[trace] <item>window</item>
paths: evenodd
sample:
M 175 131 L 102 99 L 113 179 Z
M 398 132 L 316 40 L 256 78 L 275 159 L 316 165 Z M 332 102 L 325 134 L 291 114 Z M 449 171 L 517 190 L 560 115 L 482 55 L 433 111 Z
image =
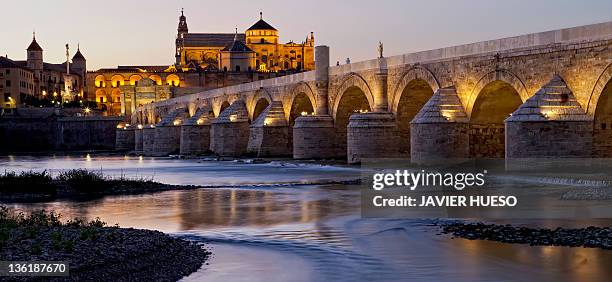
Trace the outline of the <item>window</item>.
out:
M 261 38 L 260 43 L 265 43 L 265 39 L 263 38 Z
M 10 80 L 6 80 L 6 86 L 9 87 L 11 86 L 11 81 Z
M 6 69 L 6 74 L 10 74 L 10 69 Z
M 236 72 L 240 72 L 240 67 L 241 66 L 237 65 L 235 67 Z
M 607 125 L 606 123 L 601 123 L 601 129 L 604 130 L 606 129 Z

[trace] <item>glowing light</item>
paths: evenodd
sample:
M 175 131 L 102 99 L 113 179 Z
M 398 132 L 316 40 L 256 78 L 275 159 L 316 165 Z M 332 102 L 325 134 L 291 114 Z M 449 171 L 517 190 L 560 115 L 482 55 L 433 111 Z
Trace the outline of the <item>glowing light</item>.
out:
M 55 97 L 58 95 L 57 92 L 54 92 L 53 95 Z
M 122 129 L 123 127 L 121 124 L 117 125 L 116 129 L 117 128 L 118 129 Z
M 304 111 L 302 113 L 301 111 L 301 116 L 306 116 L 308 113 Z
M 140 124 L 136 127 L 138 127 L 138 129 L 143 129 L 143 125 Z
M 202 125 L 204 122 L 205 121 L 201 118 L 197 120 L 196 123 L 198 125 Z
M 86 160 L 87 162 L 91 162 L 92 160 L 91 156 L 89 155 L 91 154 L 87 154 L 86 156 Z
M 231 114 L 229 118 L 231 122 L 235 122 L 237 119 L 238 118 L 236 114 L 233 114 L 232 116 Z
M 181 120 L 177 119 L 178 120 L 174 120 L 173 123 L 174 126 L 177 126 L 181 124 Z
M 46 91 L 43 90 L 42 92 L 42 96 L 46 96 L 47 92 L 46 94 Z
M 150 127 L 151 128 L 155 128 L 155 125 L 151 124 Z
M 87 107 L 87 108 L 84 109 L 85 114 L 86 113 L 90 113 L 91 111 L 91 109 Z

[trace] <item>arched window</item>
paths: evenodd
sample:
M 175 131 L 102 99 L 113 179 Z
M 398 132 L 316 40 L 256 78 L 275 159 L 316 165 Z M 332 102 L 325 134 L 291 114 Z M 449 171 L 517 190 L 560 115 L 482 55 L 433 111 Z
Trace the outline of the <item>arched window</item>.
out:
M 227 67 L 223 67 L 223 71 L 226 72 L 227 72 Z
M 241 66 L 237 65 L 235 67 L 236 72 L 240 72 L 240 67 Z
M 265 43 L 265 39 L 263 38 L 261 38 L 261 42 L 259 43 Z

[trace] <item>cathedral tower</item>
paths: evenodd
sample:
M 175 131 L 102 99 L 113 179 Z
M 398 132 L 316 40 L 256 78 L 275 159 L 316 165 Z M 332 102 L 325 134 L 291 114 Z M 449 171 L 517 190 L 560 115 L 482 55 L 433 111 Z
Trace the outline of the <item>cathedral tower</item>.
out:
M 43 50 L 37 42 L 35 37 L 35 33 L 33 33 L 33 39 L 31 43 L 27 49 L 27 67 L 31 69 L 35 72 L 36 77 L 40 79 L 40 75 L 43 69 Z
M 183 9 L 181 9 L 181 15 L 179 18 L 179 22 L 177 30 L 177 37 L 175 43 L 175 57 L 176 63 L 177 65 L 181 63 L 181 53 L 183 44 L 183 40 L 184 34 L 188 34 L 188 28 L 186 20 Z

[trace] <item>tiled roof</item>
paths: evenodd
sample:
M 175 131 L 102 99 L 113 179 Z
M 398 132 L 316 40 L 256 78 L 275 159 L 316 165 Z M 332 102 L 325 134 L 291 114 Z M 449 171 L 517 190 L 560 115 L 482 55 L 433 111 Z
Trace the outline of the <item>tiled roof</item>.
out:
M 77 49 L 77 51 L 73 57 L 72 59 L 74 60 L 77 59 L 85 60 L 85 59 L 81 52 L 80 53 L 80 49 Z
M 184 35 L 182 40 L 185 47 L 224 47 L 230 44 L 234 41 L 235 33 L 188 33 Z M 246 38 L 245 34 L 241 33 L 237 35 L 238 40 L 242 42 L 246 42 Z
M 275 31 L 277 30 L 261 18 L 259 21 L 258 21 L 247 30 L 275 30 Z
M 20 68 L 27 69 L 27 67 L 23 66 L 12 60 L 6 57 L 2 56 L 0 56 L 0 68 Z
M 27 51 L 43 51 L 42 47 L 38 44 L 35 38 L 34 37 L 30 45 L 28 46 Z
M 232 43 L 227 45 L 222 51 L 237 52 L 253 52 L 253 50 L 251 49 L 242 42 L 237 40 L 238 41 L 233 41 Z

